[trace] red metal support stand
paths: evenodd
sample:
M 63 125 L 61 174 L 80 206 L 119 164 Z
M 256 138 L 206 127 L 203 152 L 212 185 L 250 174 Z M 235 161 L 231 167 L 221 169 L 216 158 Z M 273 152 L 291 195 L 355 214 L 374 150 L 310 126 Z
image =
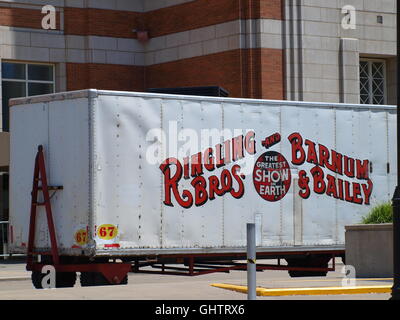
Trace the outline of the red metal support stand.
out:
M 35 160 L 31 203 L 30 218 L 29 234 L 27 256 L 27 271 L 33 271 L 40 272 L 45 264 L 34 262 L 34 255 L 39 253 L 35 251 L 35 237 L 37 209 L 40 205 L 45 207 L 47 221 L 51 244 L 51 253 L 46 254 L 52 258 L 52 264 L 55 268 L 56 272 L 90 272 L 101 273 L 107 280 L 111 284 L 120 284 L 131 270 L 131 264 L 123 263 L 72 263 L 68 264 L 60 261 L 60 257 L 57 242 L 56 232 L 51 205 L 51 197 L 49 193 L 50 190 L 62 190 L 63 186 L 49 186 L 47 179 L 45 161 L 44 157 L 43 146 L 39 146 Z M 40 190 L 43 195 L 43 200 L 41 203 L 38 198 Z
M 31 266 L 33 262 L 34 248 L 37 207 L 41 206 L 45 206 L 47 220 L 51 243 L 51 250 L 53 263 L 56 267 L 60 263 L 57 244 L 56 234 L 50 200 L 49 190 L 61 190 L 63 187 L 52 187 L 48 186 L 45 163 L 44 159 L 43 146 L 39 146 L 35 161 L 32 192 L 30 216 L 30 221 L 28 245 L 28 251 L 27 262 L 28 266 Z M 43 202 L 39 202 L 38 197 L 39 191 L 42 191 L 43 195 Z M 40 181 L 42 185 L 38 185 Z

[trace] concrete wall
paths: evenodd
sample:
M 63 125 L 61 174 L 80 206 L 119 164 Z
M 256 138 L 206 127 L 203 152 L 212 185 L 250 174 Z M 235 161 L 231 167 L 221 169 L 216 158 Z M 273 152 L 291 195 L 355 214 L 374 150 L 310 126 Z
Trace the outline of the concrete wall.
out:
M 357 278 L 368 277 L 393 277 L 393 229 L 392 224 L 372 224 L 370 225 L 356 225 L 346 226 L 345 238 L 346 256 L 346 265 L 351 265 L 355 267 Z
M 236 97 L 275 98 L 283 99 L 283 63 L 276 57 L 283 46 L 282 37 L 281 4 L 280 0 L 269 0 L 261 3 L 265 10 L 248 9 L 249 0 L 239 2 L 227 0 L 215 2 L 200 0 L 195 1 L 181 0 L 130 1 L 122 0 L 39 0 L 5 1 L 0 0 L 0 59 L 33 62 L 53 63 L 56 67 L 56 91 L 72 90 L 98 86 L 97 73 L 104 75 L 106 87 L 100 85 L 100 89 L 141 91 L 153 83 L 151 77 L 153 69 L 170 69 L 178 66 L 180 73 L 173 77 L 168 72 L 163 75 L 169 86 L 178 86 L 193 73 L 189 69 L 179 67 L 198 62 L 197 69 L 205 68 L 204 60 L 211 60 L 215 57 L 234 54 L 239 57 L 239 63 L 235 62 L 235 80 L 241 88 L 230 93 Z M 40 9 L 43 4 L 50 4 L 57 7 L 57 30 L 43 30 L 40 25 L 41 17 Z M 135 31 L 142 23 L 147 30 L 151 39 L 143 43 L 137 40 Z M 214 85 L 229 86 L 226 82 L 216 82 L 224 76 L 212 79 L 211 73 L 200 85 Z M 267 71 L 269 61 L 264 49 L 271 49 L 273 53 L 274 67 Z M 122 75 L 119 79 L 115 79 L 123 68 L 122 74 L 137 73 L 128 79 Z M 114 78 L 108 77 L 110 68 L 106 65 L 112 65 L 118 72 L 113 73 Z M 223 73 L 223 66 L 215 64 L 211 68 Z M 70 70 L 84 70 L 84 74 L 74 75 Z M 132 81 L 131 85 L 117 86 L 127 80 Z M 183 86 L 191 86 L 193 82 L 187 82 Z M 6 16 L 15 17 L 6 20 Z M 112 83 L 117 85 L 108 87 Z
M 396 54 L 396 0 L 287 0 L 285 10 L 286 48 L 285 46 L 287 77 L 286 82 L 288 99 L 293 100 L 359 103 L 359 71 L 358 66 L 360 57 L 370 57 L 388 59 L 393 58 Z M 346 29 L 342 27 L 342 20 L 345 16 L 341 10 L 346 4 L 355 7 L 355 29 Z M 388 101 L 392 101 L 393 93 L 389 91 Z M 378 16 L 382 17 L 382 23 L 378 23 Z
M 397 62 L 396 57 L 392 57 L 394 58 L 387 58 L 386 61 L 386 71 L 387 79 L 386 83 L 387 91 L 387 104 L 394 105 L 398 104 L 397 103 Z
M 274 49 L 283 50 L 285 59 L 284 65 L 285 99 L 294 100 L 359 103 L 359 57 L 371 57 L 387 59 L 387 84 L 388 102 L 395 102 L 393 71 L 393 59 L 396 54 L 396 0 L 289 0 L 282 2 L 270 0 L 266 6 L 271 11 L 274 3 L 285 3 L 284 14 L 279 14 L 280 8 L 274 8 L 272 13 L 262 13 L 257 16 L 244 10 L 241 14 L 231 2 L 224 2 L 225 12 L 214 2 L 215 10 L 205 16 L 200 12 L 194 17 L 191 8 L 201 8 L 206 11 L 211 10 L 205 1 L 173 0 L 132 0 L 2 0 L 0 6 L 18 9 L 18 15 L 22 14 L 21 10 L 38 9 L 45 4 L 55 5 L 60 16 L 59 30 L 47 31 L 31 27 L 0 26 L 0 58 L 18 60 L 57 63 L 57 91 L 66 89 L 66 63 L 108 64 L 145 67 L 235 50 L 252 49 Z M 144 45 L 131 35 L 116 32 L 122 26 L 103 26 L 97 19 L 93 20 L 99 30 L 89 30 L 89 34 L 84 34 L 85 23 L 72 15 L 82 15 L 85 8 L 102 9 L 106 23 L 119 24 L 113 15 L 125 11 L 127 20 L 135 20 L 136 14 L 143 14 L 150 19 L 150 41 Z M 355 29 L 343 29 L 342 24 L 343 15 L 342 8 L 346 5 L 352 5 L 356 11 Z M 168 18 L 171 13 L 179 15 L 179 21 Z M 181 20 L 190 16 L 190 21 Z

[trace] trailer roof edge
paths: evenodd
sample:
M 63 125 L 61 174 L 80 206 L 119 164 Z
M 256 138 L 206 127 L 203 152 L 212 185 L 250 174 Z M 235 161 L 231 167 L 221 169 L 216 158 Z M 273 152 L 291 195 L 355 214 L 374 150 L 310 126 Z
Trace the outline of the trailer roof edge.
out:
M 275 100 L 257 99 L 242 98 L 220 97 L 196 96 L 169 94 L 150 93 L 142 92 L 117 91 L 90 89 L 85 89 L 76 91 L 64 92 L 28 97 L 10 99 L 10 107 L 13 106 L 35 103 L 47 102 L 79 98 L 94 98 L 101 95 L 110 96 L 142 97 L 153 98 L 173 99 L 197 101 L 208 101 L 233 103 L 266 104 L 280 106 L 284 105 L 289 106 L 316 107 L 331 108 L 345 108 L 378 110 L 396 110 L 396 106 L 392 105 L 351 104 L 343 103 L 318 102 L 304 101 Z
M 98 96 L 98 90 L 94 89 L 86 89 L 84 90 L 73 91 L 67 92 L 62 92 L 50 94 L 18 98 L 10 99 L 9 106 L 11 107 L 19 105 L 23 105 L 30 104 L 48 102 L 66 100 L 80 98 L 94 98 Z

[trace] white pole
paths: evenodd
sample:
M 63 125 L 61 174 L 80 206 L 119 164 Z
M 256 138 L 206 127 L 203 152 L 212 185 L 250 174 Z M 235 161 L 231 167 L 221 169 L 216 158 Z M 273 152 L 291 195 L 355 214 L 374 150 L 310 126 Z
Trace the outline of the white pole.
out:
M 3 256 L 4 254 L 3 258 L 4 260 L 8 260 L 8 254 L 9 256 L 8 251 L 8 247 L 7 243 L 3 243 Z
M 255 223 L 248 223 L 247 226 L 247 274 L 248 300 L 256 300 L 256 244 L 255 227 Z

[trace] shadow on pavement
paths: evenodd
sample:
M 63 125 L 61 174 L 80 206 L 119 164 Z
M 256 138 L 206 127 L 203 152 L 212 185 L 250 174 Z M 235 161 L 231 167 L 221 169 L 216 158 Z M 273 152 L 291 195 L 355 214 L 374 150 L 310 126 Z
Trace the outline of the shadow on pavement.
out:
M 26 256 L 10 256 L 12 257 L 7 257 L 6 261 L 3 257 L 0 257 L 0 265 L 17 264 L 25 264 L 26 262 Z

